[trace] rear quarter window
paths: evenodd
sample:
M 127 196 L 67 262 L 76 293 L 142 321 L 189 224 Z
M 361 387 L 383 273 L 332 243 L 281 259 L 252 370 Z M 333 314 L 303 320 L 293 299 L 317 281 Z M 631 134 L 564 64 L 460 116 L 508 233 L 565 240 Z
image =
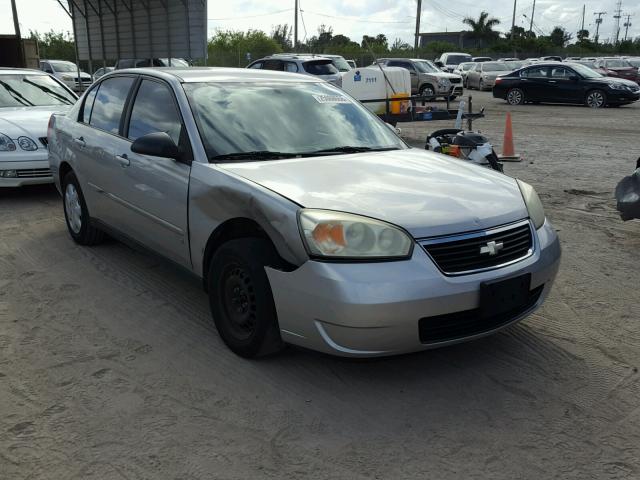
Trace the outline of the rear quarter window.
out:
M 338 73 L 338 71 L 333 64 L 329 61 L 309 61 L 302 64 L 306 72 L 313 75 L 330 75 Z

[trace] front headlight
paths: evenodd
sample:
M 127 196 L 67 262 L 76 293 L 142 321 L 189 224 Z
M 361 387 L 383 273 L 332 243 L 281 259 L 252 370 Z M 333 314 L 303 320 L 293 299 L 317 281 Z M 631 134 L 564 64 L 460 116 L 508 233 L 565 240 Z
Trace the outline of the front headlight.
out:
M 608 84 L 610 88 L 617 90 L 625 90 L 629 89 L 627 85 L 615 82 L 612 82 Z
M 538 195 L 532 186 L 520 180 L 517 180 L 518 185 L 522 194 L 525 203 L 530 217 L 536 229 L 538 229 L 545 223 L 545 215 L 543 206 Z
M 22 149 L 28 151 L 33 151 L 38 149 L 37 144 L 31 139 L 27 137 L 23 136 L 22 136 L 18 138 L 18 143 L 21 148 Z
M 310 256 L 342 260 L 402 259 L 410 257 L 413 247 L 413 242 L 410 236 L 399 228 L 385 222 L 353 214 L 326 210 L 303 209 L 298 213 L 299 226 L 305 246 Z
M 438 81 L 438 85 L 442 87 L 444 87 L 448 86 L 450 82 L 449 81 L 448 79 L 439 79 Z
M 0 151 L 14 151 L 16 150 L 16 146 L 14 142 L 13 142 L 11 138 L 4 134 L 0 133 Z

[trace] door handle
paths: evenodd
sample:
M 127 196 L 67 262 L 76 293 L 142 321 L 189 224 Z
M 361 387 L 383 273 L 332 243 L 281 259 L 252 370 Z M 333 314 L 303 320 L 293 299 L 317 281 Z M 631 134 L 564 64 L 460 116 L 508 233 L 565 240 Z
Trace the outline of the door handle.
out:
M 81 136 L 82 137 L 74 138 L 74 142 L 80 146 L 83 147 L 87 144 L 86 143 L 83 137 Z
M 127 154 L 124 154 L 120 155 L 116 155 L 116 159 L 120 164 L 123 168 L 128 166 L 130 165 L 130 161 L 128 158 Z
M 554 83 L 554 84 L 558 82 L 555 80 L 549 80 L 549 83 Z

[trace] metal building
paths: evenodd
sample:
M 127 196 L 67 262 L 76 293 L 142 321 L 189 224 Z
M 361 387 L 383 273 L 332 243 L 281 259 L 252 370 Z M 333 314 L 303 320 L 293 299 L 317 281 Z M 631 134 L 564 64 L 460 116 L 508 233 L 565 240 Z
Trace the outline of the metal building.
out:
M 207 0 L 68 0 L 69 12 L 72 18 L 79 59 L 91 62 L 122 59 L 145 58 L 164 58 L 179 57 L 187 59 L 206 59 L 207 48 Z

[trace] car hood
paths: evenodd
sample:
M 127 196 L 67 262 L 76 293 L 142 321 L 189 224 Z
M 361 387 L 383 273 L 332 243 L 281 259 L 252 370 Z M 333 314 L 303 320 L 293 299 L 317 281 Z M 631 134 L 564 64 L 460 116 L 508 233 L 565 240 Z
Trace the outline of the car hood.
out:
M 528 214 L 518 186 L 514 179 L 482 167 L 424 150 L 408 149 L 404 150 L 258 162 L 218 164 L 219 167 L 263 186 L 306 208 L 328 209 L 364 215 L 386 221 L 404 227 L 416 238 L 442 235 L 488 228 L 526 218 Z
M 53 113 L 64 113 L 69 110 L 72 106 L 59 106 L 27 107 L 0 108 L 0 133 L 3 133 L 16 140 L 19 136 L 27 136 L 33 139 L 47 136 L 47 129 L 49 119 Z
M 444 72 L 441 71 L 439 72 L 424 73 L 421 75 L 427 76 L 431 76 L 439 78 L 453 79 L 460 78 L 460 74 Z

